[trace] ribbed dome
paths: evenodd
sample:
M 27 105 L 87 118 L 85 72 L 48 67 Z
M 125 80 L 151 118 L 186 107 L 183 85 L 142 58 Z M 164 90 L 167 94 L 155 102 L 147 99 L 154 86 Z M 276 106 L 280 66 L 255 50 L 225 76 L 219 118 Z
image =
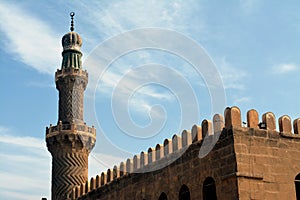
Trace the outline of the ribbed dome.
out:
M 62 39 L 62 44 L 64 52 L 66 50 L 76 50 L 80 51 L 81 45 L 82 47 L 82 40 L 79 34 L 73 31 L 71 32 L 70 32 L 64 35 Z

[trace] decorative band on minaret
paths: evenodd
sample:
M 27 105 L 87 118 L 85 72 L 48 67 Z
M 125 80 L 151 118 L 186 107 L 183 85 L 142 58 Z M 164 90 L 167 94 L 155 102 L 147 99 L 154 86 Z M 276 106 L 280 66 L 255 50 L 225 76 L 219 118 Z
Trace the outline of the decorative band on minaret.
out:
M 59 92 L 59 101 L 58 122 L 56 126 L 51 126 L 46 128 L 46 140 L 48 149 L 52 156 L 52 200 L 63 200 L 68 199 L 74 187 L 86 182 L 88 178 L 88 156 L 95 144 L 96 138 L 96 131 L 94 127 L 88 127 L 84 122 L 83 116 L 84 110 L 84 94 L 88 81 L 88 73 L 82 70 L 82 62 L 81 60 L 82 54 L 80 50 L 82 43 L 81 37 L 74 30 L 74 23 L 73 18 L 75 13 L 70 13 L 71 19 L 71 31 L 63 36 L 62 41 L 63 51 L 62 53 L 63 59 L 61 67 L 55 74 L 56 87 Z

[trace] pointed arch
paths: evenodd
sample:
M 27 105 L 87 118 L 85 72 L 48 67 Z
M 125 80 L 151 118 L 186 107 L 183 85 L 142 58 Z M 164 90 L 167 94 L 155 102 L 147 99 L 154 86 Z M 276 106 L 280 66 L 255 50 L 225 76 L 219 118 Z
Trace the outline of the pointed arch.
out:
M 217 200 L 216 189 L 216 187 L 214 179 L 211 177 L 207 177 L 204 182 L 203 185 L 203 200 Z
M 181 186 L 179 193 L 179 200 L 190 200 L 190 192 L 188 187 L 184 184 L 184 185 Z
M 168 200 L 166 193 L 162 192 L 160 195 L 158 200 Z

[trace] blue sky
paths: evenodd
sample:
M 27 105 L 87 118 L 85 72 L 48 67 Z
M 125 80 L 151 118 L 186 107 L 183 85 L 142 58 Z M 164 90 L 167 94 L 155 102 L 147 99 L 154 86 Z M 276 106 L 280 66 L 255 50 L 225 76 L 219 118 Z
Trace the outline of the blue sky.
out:
M 180 134 L 183 129 L 190 129 L 194 123 L 200 124 L 204 118 L 212 119 L 212 108 L 210 86 L 203 76 L 199 75 L 188 61 L 173 53 L 162 49 L 135 49 L 115 59 L 109 66 L 100 79 L 96 73 L 99 68 L 97 62 L 91 65 L 93 58 L 97 61 L 103 42 L 110 41 L 116 36 L 137 29 L 149 28 L 172 31 L 170 38 L 158 36 L 166 41 L 178 33 L 199 44 L 212 62 L 222 80 L 224 90 L 226 97 L 225 106 L 239 105 L 244 121 L 247 110 L 256 109 L 261 115 L 271 110 L 278 118 L 286 113 L 293 119 L 299 117 L 300 105 L 299 87 L 300 83 L 300 5 L 298 1 L 231 0 L 227 1 L 204 0 L 172 1 L 94 1 L 87 3 L 76 1 L 5 1 L 1 0 L 0 5 L 0 58 L 1 62 L 0 135 L 0 198 L 5 199 L 38 199 L 42 196 L 50 197 L 50 182 L 51 158 L 45 143 L 45 127 L 57 122 L 57 106 L 58 96 L 54 81 L 54 73 L 61 64 L 61 38 L 69 29 L 71 11 L 75 12 L 75 31 L 82 36 L 83 67 L 88 70 L 91 77 L 85 98 L 85 106 L 95 109 L 84 111 L 87 124 L 96 126 L 98 135 L 96 146 L 90 157 L 89 175 L 93 176 L 133 155 L 163 142 L 163 138 L 171 138 L 173 134 Z M 188 56 L 197 57 L 197 52 L 187 51 Z M 134 128 L 120 119 L 129 119 Z M 118 45 L 110 48 L 122 48 L 123 40 Z M 175 40 L 173 48 L 180 42 Z M 153 80 L 144 85 L 145 80 Z

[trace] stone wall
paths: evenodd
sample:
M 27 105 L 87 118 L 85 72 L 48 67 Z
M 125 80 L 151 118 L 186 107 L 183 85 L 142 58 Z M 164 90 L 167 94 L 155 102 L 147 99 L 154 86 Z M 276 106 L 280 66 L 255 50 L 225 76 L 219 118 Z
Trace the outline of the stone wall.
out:
M 190 199 L 214 199 L 212 195 L 216 195 L 218 200 L 227 199 L 296 199 L 294 177 L 300 173 L 300 138 L 299 133 L 300 119 L 295 119 L 293 125 L 294 129 L 293 133 L 290 117 L 286 116 L 279 118 L 279 131 L 276 131 L 276 125 L 275 116 L 271 113 L 264 114 L 260 123 L 257 111 L 252 110 L 247 113 L 247 123 L 242 123 L 240 111 L 237 107 L 225 108 L 225 121 L 221 115 L 215 115 L 212 122 L 208 120 L 203 120 L 201 126 L 194 125 L 191 131 L 183 131 L 181 136 L 175 135 L 170 139 L 165 139 L 163 144 L 158 144 L 153 148 L 149 148 L 147 152 L 143 152 L 126 161 L 100 174 L 84 184 L 74 188 L 70 198 L 83 200 L 98 199 L 102 200 L 123 199 L 166 199 L 161 197 L 165 195 L 169 199 L 189 199 L 180 197 L 190 197 Z
M 299 119 L 294 121 L 294 135 L 292 131 L 291 121 L 288 116 L 284 116 L 279 119 L 279 128 L 281 132 L 276 131 L 276 125 L 275 116 L 271 113 L 266 113 L 262 119 L 266 129 L 258 129 L 258 127 L 248 128 L 238 128 L 234 129 L 234 147 L 236 152 L 238 184 L 239 195 L 240 199 L 268 199 L 272 200 L 281 199 L 296 199 L 295 183 L 295 179 L 298 174 L 300 174 L 300 136 L 297 131 L 299 130 Z

